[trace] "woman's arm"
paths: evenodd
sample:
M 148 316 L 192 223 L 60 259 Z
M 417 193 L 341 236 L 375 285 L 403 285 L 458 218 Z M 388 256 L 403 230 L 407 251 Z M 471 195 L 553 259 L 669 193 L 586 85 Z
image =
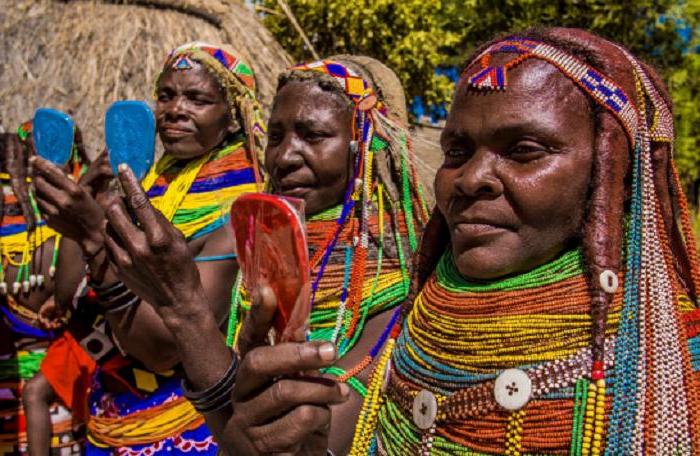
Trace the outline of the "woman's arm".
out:
M 122 349 L 142 362 L 150 369 L 157 372 L 164 372 L 179 363 L 176 341 L 171 331 L 149 302 L 154 299 L 151 286 L 147 289 L 139 283 L 131 282 L 125 277 L 124 282 L 134 293 L 142 298 L 142 302 L 136 306 L 119 312 L 107 312 L 106 317 Z M 230 309 L 231 291 L 237 270 L 236 262 L 232 259 L 197 263 L 198 272 L 201 279 L 203 292 L 207 299 L 198 300 L 193 312 L 193 318 L 203 315 L 212 316 L 215 326 L 214 333 L 220 337 L 220 331 L 217 324 L 224 320 Z M 208 235 L 203 247 L 197 256 L 213 256 L 229 254 L 233 251 L 233 242 L 229 227 L 225 226 Z M 114 281 L 107 278 L 107 283 Z
M 239 338 L 238 353 L 240 364 L 231 396 L 232 405 L 216 413 L 204 414 L 208 424 L 222 448 L 229 454 L 263 454 L 282 452 L 296 454 L 325 455 L 328 447 L 332 405 L 344 403 L 350 394 L 348 386 L 318 375 L 317 370 L 335 363 L 336 350 L 332 344 L 319 342 L 305 343 L 285 343 L 273 346 L 267 346 L 267 338 L 276 310 L 275 296 L 268 287 L 255 293 L 252 309 L 248 314 Z M 179 355 L 192 388 L 200 391 L 218 383 L 231 364 L 233 355 L 226 346 L 212 314 L 201 311 L 208 300 L 191 254 L 180 234 L 148 202 L 130 170 L 122 170 L 120 177 L 129 204 L 138 221 L 138 227 L 131 221 L 121 199 L 115 199 L 106 211 L 109 222 L 114 229 L 104 239 L 123 280 L 139 287 L 148 284 L 153 297 L 150 302 L 175 337 Z M 353 425 L 347 425 L 346 432 L 352 433 Z
M 106 183 L 112 176 L 106 154 L 102 154 L 90 167 L 79 184 L 72 181 L 56 166 L 38 157 L 32 158 L 37 192 L 37 201 L 50 226 L 78 244 L 88 264 L 94 282 L 107 285 L 115 283 L 118 279 L 104 248 L 104 228 L 106 221 L 103 209 L 98 202 L 111 201 Z M 178 363 L 177 352 L 172 335 L 159 316 L 148 303 L 153 299 L 151 283 L 126 282 L 129 288 L 144 301 L 138 305 L 116 312 L 107 312 L 106 316 L 120 345 L 127 353 L 143 362 L 147 367 L 155 371 L 166 371 Z M 197 269 L 206 293 L 208 309 L 220 322 L 227 313 L 230 305 L 230 294 L 237 269 L 235 261 L 227 260 L 200 263 Z M 200 255 L 214 256 L 233 252 L 233 237 L 228 227 L 222 227 L 197 245 Z

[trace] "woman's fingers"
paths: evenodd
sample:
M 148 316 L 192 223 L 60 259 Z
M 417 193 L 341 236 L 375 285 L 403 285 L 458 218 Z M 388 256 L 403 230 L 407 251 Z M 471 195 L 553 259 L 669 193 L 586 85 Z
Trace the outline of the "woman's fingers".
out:
M 260 286 L 253 291 L 253 304 L 245 319 L 238 339 L 237 350 L 240 357 L 244 358 L 248 352 L 256 347 L 268 344 L 268 335 L 272 326 L 274 317 L 277 309 L 276 304 L 276 298 L 273 290 L 267 286 Z
M 247 434 L 258 450 L 263 454 L 285 452 L 294 453 L 301 450 L 300 443 L 305 441 L 308 436 L 316 432 L 326 429 L 330 425 L 331 413 L 328 407 L 311 405 L 302 405 L 270 424 L 249 428 Z
M 257 396 L 254 407 L 246 407 L 247 422 L 254 426 L 262 425 L 279 416 L 299 406 L 306 404 L 323 406 L 343 403 L 349 398 L 349 388 L 346 384 L 322 377 L 303 377 L 298 379 L 291 378 L 279 380 Z M 242 403 L 236 407 L 243 407 L 246 403 Z
M 121 244 L 125 246 L 127 251 L 131 253 L 141 252 L 146 248 L 145 243 L 145 239 L 142 232 L 135 226 L 120 199 L 115 197 L 106 209 L 105 214 L 110 227 L 118 237 Z
M 302 372 L 316 370 L 332 365 L 336 358 L 336 350 L 334 345 L 327 342 L 316 341 L 305 343 L 285 343 L 274 346 L 261 346 L 249 352 L 242 360 L 233 394 L 235 400 L 239 401 L 244 400 L 277 377 L 287 375 L 296 375 Z
M 131 257 L 128 252 L 119 245 L 113 238 L 110 234 L 106 233 L 104 235 L 104 244 L 106 248 L 108 255 L 112 262 L 118 266 L 123 269 L 130 267 L 132 264 Z
M 54 204 L 50 203 L 37 195 L 36 202 L 39 209 L 43 217 L 53 217 L 58 216 L 59 212 L 57 208 Z
M 136 177 L 127 165 L 121 164 L 119 167 L 119 178 L 126 196 L 127 203 L 140 223 L 141 227 L 144 231 L 148 240 L 149 244 L 154 250 L 158 250 L 168 246 L 170 242 L 169 230 L 167 226 L 168 222 L 164 217 L 160 217 L 156 210 L 151 204 Z
M 76 192 L 76 184 L 67 177 L 62 170 L 52 163 L 36 155 L 29 158 L 35 176 L 40 175 L 44 177 L 46 181 L 59 189 L 72 194 Z
M 49 182 L 41 176 L 37 176 L 34 180 L 34 186 L 38 198 L 43 200 L 55 206 L 64 206 L 66 203 L 66 197 L 64 192 Z

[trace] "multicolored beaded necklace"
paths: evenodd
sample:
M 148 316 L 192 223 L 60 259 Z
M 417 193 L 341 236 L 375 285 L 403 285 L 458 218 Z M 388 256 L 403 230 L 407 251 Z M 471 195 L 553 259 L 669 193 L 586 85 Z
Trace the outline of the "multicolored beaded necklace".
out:
M 640 64 L 622 48 L 636 79 L 636 104 L 615 82 L 575 57 L 543 42 L 517 38 L 500 41 L 486 49 L 480 57 L 482 69 L 462 79 L 473 88 L 506 90 L 507 70 L 530 58 L 545 60 L 556 67 L 617 118 L 630 137 L 632 148 L 632 194 L 625 231 L 624 272 L 602 271 L 599 285 L 607 295 L 607 316 L 601 329 L 592 319 L 591 283 L 587 279 L 580 251 L 568 252 L 554 262 L 517 277 L 489 284 L 471 284 L 458 275 L 450 254 L 446 253 L 414 302 L 403 326 L 390 362 L 377 364 L 356 429 L 351 454 L 564 454 L 588 456 L 627 454 L 696 454 L 700 449 L 700 311 L 678 281 L 654 180 L 652 142 L 673 143 L 673 124 L 669 109 Z M 684 195 L 677 195 L 693 282 L 698 290 L 697 258 Z M 502 67 L 489 66 L 492 53 L 515 53 L 518 57 Z M 681 189 L 675 169 L 671 166 L 674 189 Z M 602 329 L 604 338 L 590 337 Z
M 444 255 L 434 274 L 417 298 L 398 338 L 392 355 L 387 393 L 375 415 L 358 424 L 358 435 L 364 434 L 366 441 L 359 446 L 366 448 L 373 436 L 371 430 L 378 422 L 382 446 L 390 454 L 417 454 L 422 450 L 424 432 L 413 423 L 410 413 L 415 398 L 421 390 L 429 390 L 434 394 L 439 405 L 431 437 L 433 454 L 478 452 L 504 454 L 514 454 L 508 451 L 553 451 L 557 454 L 568 450 L 568 436 L 572 431 L 574 389 L 579 377 L 590 370 L 590 350 L 589 288 L 583 272 L 583 259 L 580 250 L 572 250 L 553 261 L 524 274 L 495 282 L 478 283 L 468 282 L 458 274 L 450 251 Z M 529 373 L 539 397 L 532 395 L 527 407 L 519 409 L 518 414 L 499 408 L 493 397 L 494 383 L 501 371 L 515 367 Z M 616 293 L 609 317 L 609 336 L 614 336 L 622 300 L 622 293 Z M 549 369 L 562 360 L 568 360 L 556 371 L 556 379 L 548 377 L 538 380 L 536 373 Z M 517 419 L 517 435 L 507 439 L 508 423 Z M 557 390 L 544 391 L 547 381 L 558 384 Z
M 231 204 L 240 194 L 257 191 L 256 179 L 252 164 L 245 146 L 245 141 L 242 134 L 220 149 L 216 149 L 188 162 L 179 161 L 168 154 L 162 157 L 141 182 L 153 206 L 160 210 L 184 235 L 189 240 L 196 239 L 213 231 L 227 223 Z
M 312 269 L 312 286 L 311 339 L 331 341 L 337 345 L 340 358 L 348 353 L 355 345 L 362 333 L 366 322 L 373 316 L 397 306 L 407 297 L 409 285 L 408 259 L 417 246 L 417 239 L 427 218 L 427 212 L 415 171 L 407 133 L 386 117 L 386 107 L 376 96 L 372 87 L 352 70 L 339 63 L 325 60 L 291 68 L 294 71 L 308 71 L 319 72 L 335 78 L 355 105 L 355 127 L 354 176 L 350 180 L 342 204 L 312 216 L 306 224 Z M 370 365 L 388 337 L 389 327 L 361 362 L 347 371 L 335 366 L 326 371 L 349 383 L 360 394 L 365 395 L 365 386 L 353 377 Z M 248 308 L 247 297 L 239 291 L 235 291 L 229 325 L 229 343 L 233 343 L 240 324 L 241 311 Z M 390 171 L 401 178 L 399 184 L 385 182 L 388 174 L 375 168 L 375 162 L 390 162 L 395 168 Z M 392 195 L 387 186 L 399 188 L 398 195 Z

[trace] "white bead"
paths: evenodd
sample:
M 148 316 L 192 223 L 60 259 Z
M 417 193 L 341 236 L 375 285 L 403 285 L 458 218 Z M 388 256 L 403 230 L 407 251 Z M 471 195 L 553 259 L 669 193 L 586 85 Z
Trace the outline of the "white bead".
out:
M 363 184 L 363 180 L 360 178 L 356 178 L 354 182 L 354 190 L 356 191 L 360 191 L 362 188 Z
M 29 281 L 30 285 L 32 288 L 36 286 L 37 280 L 37 279 L 36 275 L 32 274 L 29 277 Z
M 49 269 L 49 277 L 52 278 L 55 276 L 56 269 L 55 266 L 51 265 Z
M 3 281 L 3 282 L 0 283 L 0 294 L 5 295 L 7 294 L 8 288 L 7 283 Z
M 45 278 L 43 274 L 40 274 L 36 276 L 36 282 L 38 287 L 42 287 L 43 286 L 45 282 Z
M 619 284 L 619 280 L 617 274 L 610 270 L 604 270 L 599 277 L 599 282 L 602 289 L 607 293 L 612 294 L 616 292 L 618 288 Z
M 12 292 L 13 294 L 17 294 L 20 290 L 21 288 L 21 284 L 18 282 L 13 282 L 12 288 Z
M 532 390 L 532 382 L 526 373 L 519 369 L 505 369 L 497 378 L 494 385 L 494 397 L 497 403 L 505 409 L 511 411 L 518 410 L 527 404 L 530 398 Z M 545 387 L 545 392 L 550 389 Z
M 414 399 L 412 408 L 413 416 L 413 420 L 417 427 L 423 430 L 427 430 L 434 424 L 437 413 L 438 406 L 436 398 L 432 392 L 425 390 L 421 390 Z
M 28 280 L 24 280 L 22 284 L 22 290 L 24 293 L 28 293 L 30 290 L 30 283 Z

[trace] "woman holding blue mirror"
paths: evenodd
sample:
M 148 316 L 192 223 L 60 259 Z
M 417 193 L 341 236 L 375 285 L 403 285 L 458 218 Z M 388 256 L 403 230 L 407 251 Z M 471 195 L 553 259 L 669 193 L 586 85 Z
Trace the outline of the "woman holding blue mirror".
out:
M 255 164 L 264 134 L 260 108 L 255 97 L 255 80 L 251 68 L 227 48 L 200 43 L 189 43 L 173 50 L 169 55 L 157 80 L 155 114 L 157 132 L 166 151 L 141 181 L 148 198 L 180 232 L 198 266 L 197 272 L 211 301 L 211 310 L 222 323 L 227 315 L 236 268 L 233 240 L 227 224 L 230 205 L 239 194 L 256 190 L 260 181 Z M 48 223 L 80 244 L 89 269 L 89 284 L 113 339 L 128 356 L 120 361 L 118 355 L 100 359 L 99 364 L 114 367 L 112 376 L 124 381 L 121 390 L 110 387 L 110 381 L 103 381 L 90 397 L 89 454 L 109 454 L 118 448 L 140 451 L 186 451 L 194 447 L 205 454 L 215 453 L 216 448 L 202 417 L 182 397 L 179 376 L 171 371 L 179 364 L 174 338 L 155 311 L 140 299 L 149 295 L 147 282 L 128 288 L 117 279 L 105 249 L 104 236 L 105 217 L 100 202 L 110 194 L 112 173 L 105 153 L 92 165 L 101 176 L 89 190 L 72 182 L 58 168 L 40 158 L 33 161 L 38 206 L 48 214 Z M 144 437 L 140 431 L 145 425 L 155 430 Z M 145 423 L 144 425 L 129 428 L 134 422 Z

